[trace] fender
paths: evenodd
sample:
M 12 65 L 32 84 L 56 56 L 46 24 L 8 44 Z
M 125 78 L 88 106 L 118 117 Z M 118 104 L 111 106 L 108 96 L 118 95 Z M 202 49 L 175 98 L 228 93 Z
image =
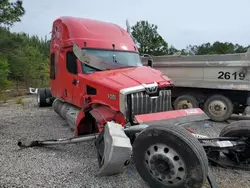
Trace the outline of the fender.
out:
M 122 113 L 119 112 L 112 109 L 108 106 L 100 104 L 98 105 L 93 106 L 89 113 L 91 114 L 96 121 L 98 129 L 98 132 L 101 132 L 103 129 L 106 122 L 111 121 L 116 121 L 114 122 L 118 123 L 122 125 L 125 125 L 125 118 Z
M 96 124 L 94 128 L 96 128 L 95 132 L 101 132 L 103 129 L 106 122 L 110 121 L 114 121 L 122 125 L 125 125 L 125 118 L 121 112 L 111 109 L 110 107 L 103 104 L 92 104 L 90 108 L 83 110 L 85 109 L 81 109 L 77 116 L 76 123 L 75 136 L 79 136 L 80 131 L 81 132 L 84 132 L 84 130 L 93 130 L 90 126 L 87 115 L 90 114 L 94 119 Z

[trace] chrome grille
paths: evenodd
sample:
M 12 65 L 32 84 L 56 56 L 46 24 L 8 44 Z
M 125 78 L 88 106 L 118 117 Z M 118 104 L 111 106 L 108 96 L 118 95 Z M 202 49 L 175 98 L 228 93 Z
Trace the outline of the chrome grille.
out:
M 160 90 L 158 96 L 149 96 L 145 91 L 131 94 L 130 97 L 130 105 L 127 106 L 131 106 L 131 115 L 135 115 L 152 113 L 159 112 L 168 111 L 172 109 L 171 104 L 171 90 Z

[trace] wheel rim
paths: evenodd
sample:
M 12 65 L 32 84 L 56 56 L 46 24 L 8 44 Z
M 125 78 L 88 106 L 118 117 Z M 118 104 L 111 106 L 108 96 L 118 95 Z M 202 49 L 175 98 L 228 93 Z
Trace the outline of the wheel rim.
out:
M 211 102 L 208 107 L 209 113 L 213 115 L 214 116 L 221 117 L 225 115 L 226 115 L 227 111 L 227 105 L 223 102 L 219 100 L 215 100 Z
M 180 109 L 184 109 L 193 108 L 193 104 L 188 100 L 184 100 L 180 101 L 177 105 L 177 108 Z
M 181 183 L 185 180 L 186 174 L 186 167 L 184 162 L 180 156 L 176 151 L 164 144 L 155 144 L 149 148 L 145 154 L 145 160 L 146 166 L 149 171 L 154 178 L 161 183 L 165 185 L 176 185 Z

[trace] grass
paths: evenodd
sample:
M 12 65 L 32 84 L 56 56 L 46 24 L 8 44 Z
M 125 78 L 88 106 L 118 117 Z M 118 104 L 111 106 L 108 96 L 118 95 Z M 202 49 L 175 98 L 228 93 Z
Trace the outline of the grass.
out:
M 21 97 L 17 99 L 16 99 L 15 103 L 17 104 L 24 105 L 24 102 L 22 97 Z
M 27 90 L 23 90 L 25 89 L 21 90 L 18 90 L 20 91 L 14 90 L 12 90 L 8 92 L 0 92 L 0 103 L 6 103 L 10 100 L 12 100 L 17 104 L 25 105 L 24 104 L 23 97 L 21 97 L 27 95 Z
M 4 93 L 0 93 L 0 103 L 3 102 L 1 103 L 6 103 L 8 100 L 12 98 L 13 97 L 11 97 L 8 95 Z

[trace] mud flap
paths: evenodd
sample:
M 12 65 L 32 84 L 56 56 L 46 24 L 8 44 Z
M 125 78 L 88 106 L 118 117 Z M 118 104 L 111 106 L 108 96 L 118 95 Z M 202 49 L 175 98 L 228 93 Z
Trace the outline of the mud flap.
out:
M 131 160 L 132 152 L 132 146 L 129 139 L 124 132 L 123 127 L 119 124 L 117 124 L 112 122 L 108 122 L 105 126 L 104 131 L 100 134 L 95 143 L 98 155 L 98 158 L 100 169 L 97 175 L 100 176 L 107 176 L 116 174 L 120 173 L 124 171 L 124 166 L 125 166 L 127 162 Z

